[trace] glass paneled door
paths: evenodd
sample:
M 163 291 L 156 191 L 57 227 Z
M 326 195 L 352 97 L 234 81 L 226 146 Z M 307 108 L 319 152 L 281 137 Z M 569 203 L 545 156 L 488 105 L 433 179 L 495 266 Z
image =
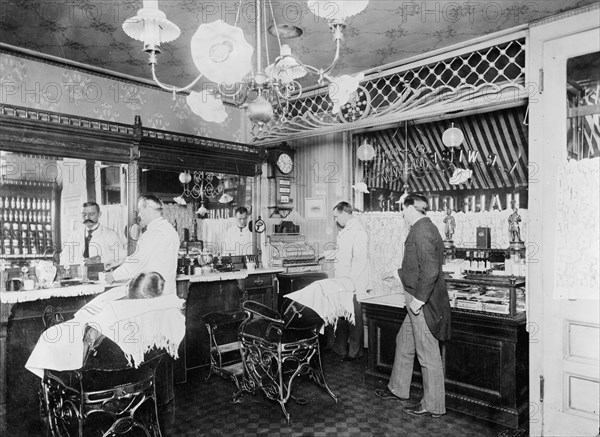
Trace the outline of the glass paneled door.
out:
M 571 24 L 584 26 L 585 30 L 570 35 L 558 34 L 566 29 L 576 32 L 565 23 L 552 35 L 546 35 L 536 48 L 540 52 L 532 55 L 532 69 L 540 71 L 540 90 L 530 102 L 530 218 L 536 225 L 530 240 L 535 246 L 535 256 L 529 260 L 530 286 L 530 415 L 531 435 L 558 436 L 596 436 L 599 430 L 600 368 L 599 364 L 600 332 L 599 235 L 600 159 L 598 151 L 600 72 L 600 34 L 597 9 L 593 21 L 583 14 Z

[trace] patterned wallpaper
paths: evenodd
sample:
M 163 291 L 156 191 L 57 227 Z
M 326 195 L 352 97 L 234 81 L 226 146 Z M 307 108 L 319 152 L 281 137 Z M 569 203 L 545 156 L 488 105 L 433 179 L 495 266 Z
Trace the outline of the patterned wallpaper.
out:
M 132 82 L 127 82 L 73 68 L 69 68 L 7 53 L 0 53 L 0 63 L 1 103 L 127 124 L 133 124 L 135 115 L 140 115 L 144 127 L 238 142 L 245 142 L 243 113 L 234 107 L 226 107 L 229 117 L 222 123 L 207 122 L 191 112 L 185 101 L 185 96 L 177 95 L 174 101 L 172 94 L 158 89 Z
M 564 11 L 595 3 L 596 0 L 556 0 L 454 1 L 448 0 L 424 1 L 371 0 L 365 10 L 347 20 L 341 58 L 332 74 L 337 75 L 350 74 L 396 62 L 488 34 L 517 26 Z M 19 47 L 142 78 L 151 78 L 147 54 L 142 51 L 143 43 L 127 36 L 121 27 L 125 19 L 135 16 L 143 1 L 97 0 L 72 1 L 62 0 L 3 0 L 0 18 L 0 41 Z M 167 18 L 181 29 L 181 34 L 176 40 L 163 44 L 157 67 L 158 78 L 167 83 L 182 87 L 196 78 L 197 70 L 190 55 L 190 42 L 199 25 L 220 19 L 242 29 L 247 40 L 254 46 L 255 17 L 253 1 L 245 0 L 200 1 L 190 0 L 172 1 L 160 0 L 157 5 Z M 326 20 L 310 13 L 304 0 L 272 0 L 272 5 L 276 23 L 299 26 L 303 31 L 301 38 L 284 40 L 304 63 L 317 67 L 327 67 L 333 58 L 334 46 Z M 268 52 L 272 61 L 279 53 L 277 41 L 272 35 L 267 35 Z M 323 11 L 326 15 L 333 6 L 324 1 Z M 272 23 L 270 13 L 266 13 L 268 26 Z M 314 75 L 304 83 L 315 83 Z M 263 62 L 267 64 L 267 56 L 263 52 Z M 207 83 L 201 80 L 197 90 Z M 242 8 L 237 15 L 238 2 Z

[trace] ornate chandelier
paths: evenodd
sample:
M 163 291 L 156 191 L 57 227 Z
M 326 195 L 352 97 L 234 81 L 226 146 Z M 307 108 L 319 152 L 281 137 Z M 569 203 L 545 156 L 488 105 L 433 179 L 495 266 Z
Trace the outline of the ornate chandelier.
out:
M 178 177 L 180 182 L 183 186 L 182 194 L 173 198 L 176 203 L 182 206 L 187 206 L 186 198 L 189 200 L 199 200 L 201 205 L 196 213 L 203 217 L 208 211 L 205 205 L 205 199 L 212 199 L 216 198 L 220 195 L 218 202 L 225 205 L 233 200 L 232 196 L 224 192 L 224 183 L 225 175 L 210 172 L 206 173 L 199 171 L 194 171 L 192 175 L 188 170 L 180 173 Z
M 367 7 L 368 0 L 331 1 L 327 0 L 307 0 L 308 9 L 314 14 L 326 20 L 332 32 L 335 45 L 335 55 L 330 65 L 323 69 L 304 64 L 292 54 L 289 46 L 281 43 L 280 34 L 276 32 L 280 55 L 270 64 L 266 34 L 267 27 L 265 20 L 267 7 L 273 22 L 273 28 L 278 29 L 271 0 L 253 0 L 255 12 L 255 34 L 256 52 L 252 66 L 253 47 L 245 40 L 242 29 L 237 27 L 242 0 L 238 4 L 235 26 L 230 25 L 219 19 L 213 22 L 200 24 L 191 41 L 192 58 L 200 74 L 188 85 L 180 88 L 164 84 L 157 78 L 156 69 L 161 43 L 174 41 L 181 33 L 177 25 L 168 20 L 163 12 L 158 9 L 158 1 L 145 0 L 142 7 L 134 17 L 127 19 L 123 24 L 123 29 L 128 36 L 143 42 L 143 50 L 148 53 L 153 79 L 158 86 L 173 93 L 191 91 L 186 100 L 192 111 L 207 121 L 221 123 L 228 117 L 223 104 L 224 99 L 245 110 L 250 119 L 259 129 L 276 115 L 282 121 L 286 120 L 287 107 L 290 99 L 300 97 L 303 86 L 296 80 L 310 73 L 317 76 L 316 83 L 320 86 L 328 85 L 329 96 L 333 104 L 332 114 L 337 113 L 351 99 L 364 75 L 332 77 L 330 73 L 339 59 L 345 19 L 361 12 Z M 198 92 L 191 90 L 202 77 L 214 83 L 214 87 Z M 266 54 L 266 66 L 263 62 L 263 53 Z

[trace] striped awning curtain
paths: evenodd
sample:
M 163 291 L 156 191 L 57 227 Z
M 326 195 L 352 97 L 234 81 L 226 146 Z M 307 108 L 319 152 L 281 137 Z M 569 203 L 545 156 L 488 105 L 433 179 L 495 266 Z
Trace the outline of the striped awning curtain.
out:
M 526 187 L 528 182 L 528 160 L 527 125 L 524 124 L 526 108 L 522 106 L 440 121 L 417 124 L 409 122 L 405 133 L 405 126 L 403 122 L 396 127 L 378 131 L 354 135 L 354 143 L 357 148 L 365 138 L 376 148 L 376 157 L 371 161 L 365 163 L 366 181 L 369 187 L 402 191 L 404 183 L 403 172 L 405 165 L 405 147 L 408 151 L 408 190 L 429 193 L 455 191 L 467 189 L 501 189 Z M 454 150 L 455 156 L 461 160 L 456 166 L 473 170 L 473 176 L 463 184 L 451 185 L 449 181 L 452 170 L 436 168 L 435 162 L 448 153 L 448 149 L 442 142 L 442 134 L 453 124 L 463 132 L 465 139 L 460 147 Z M 414 171 L 414 164 L 419 161 L 424 171 Z

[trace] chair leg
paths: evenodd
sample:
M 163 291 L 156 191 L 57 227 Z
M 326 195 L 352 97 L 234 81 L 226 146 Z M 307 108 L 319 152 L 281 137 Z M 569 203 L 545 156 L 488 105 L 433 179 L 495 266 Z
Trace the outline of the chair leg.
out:
M 288 424 L 290 423 L 290 415 L 287 411 L 286 406 L 285 407 L 286 402 L 280 399 L 278 399 L 278 401 L 285 417 Z
M 311 366 L 311 372 L 310 374 L 314 381 L 320 386 L 325 389 L 332 399 L 337 403 L 338 401 L 338 396 L 332 392 L 328 385 L 323 371 L 321 359 L 320 349 L 317 344 L 317 351 L 314 357 L 316 368 Z

